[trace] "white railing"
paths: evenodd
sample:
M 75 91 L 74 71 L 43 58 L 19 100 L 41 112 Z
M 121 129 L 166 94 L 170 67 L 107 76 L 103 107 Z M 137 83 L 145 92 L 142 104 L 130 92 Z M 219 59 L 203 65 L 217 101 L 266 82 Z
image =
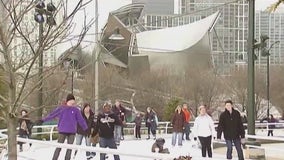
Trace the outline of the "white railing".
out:
M 80 150 L 100 153 L 115 154 L 129 156 L 144 158 L 157 159 L 167 160 L 170 159 L 172 160 L 177 157 L 170 154 L 151 153 L 147 154 L 131 153 L 123 151 L 119 149 L 111 149 L 95 147 L 81 146 L 69 144 L 59 144 L 53 141 L 54 139 L 52 134 L 57 133 L 57 125 L 44 125 L 42 126 L 34 126 L 33 130 L 37 130 L 38 128 L 42 128 L 42 132 L 33 132 L 34 136 L 35 135 L 49 134 L 50 140 L 50 141 L 33 140 L 33 139 L 18 138 L 17 140 L 22 142 L 40 144 L 50 146 Z M 246 138 L 248 138 L 266 140 L 270 140 L 282 142 L 284 141 L 284 138 L 276 137 L 272 137 L 253 135 L 246 135 Z M 159 130 L 164 130 L 164 133 L 167 134 L 169 133 L 169 129 L 171 129 L 170 122 L 159 122 L 158 129 Z M 284 151 L 284 148 L 267 147 L 248 145 L 248 147 L 261 148 L 267 150 L 271 150 L 275 151 L 282 152 Z M 4 130 L 0 130 L 0 140 L 2 139 L 3 140 L 7 139 L 7 134 L 6 136 L 7 129 L 2 129 Z M 134 130 L 135 128 L 134 129 L 135 124 L 133 123 L 127 123 L 126 130 Z M 256 128 L 260 128 L 266 126 L 267 130 L 268 128 L 268 124 L 264 123 L 258 123 L 257 125 L 256 123 Z M 278 128 L 279 126 L 282 130 L 283 129 L 284 123 L 276 123 L 277 127 L 274 130 Z M 218 143 L 220 142 L 214 141 L 212 142 L 214 143 Z M 197 157 L 193 157 L 197 159 L 199 158 Z
M 119 149 L 114 149 L 104 148 L 89 146 L 83 146 L 70 144 L 58 143 L 53 141 L 53 134 L 58 132 L 55 130 L 57 127 L 57 125 L 44 125 L 40 126 L 34 126 L 33 130 L 35 130 L 35 131 L 39 128 L 41 128 L 43 132 L 33 132 L 33 135 L 38 135 L 49 134 L 50 140 L 51 141 L 45 141 L 29 139 L 18 137 L 17 136 L 17 141 L 21 142 L 37 144 L 62 148 L 72 149 L 79 150 L 94 152 L 98 153 L 115 154 L 123 156 L 135 157 L 144 158 L 155 159 L 168 160 L 172 160 L 175 158 L 177 158 L 170 154 L 152 153 L 145 154 L 143 153 L 132 153 L 127 151 L 123 151 Z M 0 130 L 0 138 L 4 140 L 8 139 L 7 138 L 7 134 L 6 136 L 7 129 L 2 129 L 4 130 Z M 3 151 L 0 158 L 2 160 L 7 159 L 7 152 Z M 168 124 L 166 123 L 161 123 L 164 124 Z
M 39 144 L 43 145 L 56 147 L 70 149 L 87 151 L 99 153 L 105 153 L 114 155 L 127 156 L 134 157 L 147 158 L 156 159 L 154 158 L 165 160 L 174 160 L 172 159 L 176 158 L 169 154 L 153 153 L 146 154 L 132 153 L 128 151 L 124 151 L 119 149 L 114 149 L 104 148 L 89 146 L 77 145 L 60 143 L 48 141 L 42 141 L 29 139 L 23 138 L 19 138 L 18 136 L 17 140 L 23 142 L 28 143 L 32 143 Z

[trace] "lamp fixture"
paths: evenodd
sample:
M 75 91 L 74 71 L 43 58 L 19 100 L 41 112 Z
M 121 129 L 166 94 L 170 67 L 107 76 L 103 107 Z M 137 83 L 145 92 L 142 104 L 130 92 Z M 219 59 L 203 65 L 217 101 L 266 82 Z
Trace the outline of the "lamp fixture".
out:
M 34 15 L 34 20 L 39 23 L 43 23 L 45 21 L 43 15 L 38 12 L 35 12 Z
M 56 8 L 52 2 L 51 2 L 47 4 L 47 11 L 52 12 L 56 11 Z
M 56 22 L 54 16 L 53 18 L 53 13 L 56 11 L 56 7 L 54 6 L 52 2 L 48 3 L 46 7 L 45 4 L 43 0 L 37 0 L 35 3 L 35 7 L 34 20 L 38 23 L 43 23 L 45 21 L 44 14 L 46 17 L 46 23 L 50 26 L 56 25 Z
M 120 33 L 119 27 L 118 29 L 117 27 L 114 31 L 114 33 L 107 39 L 114 40 L 124 40 L 125 39 Z

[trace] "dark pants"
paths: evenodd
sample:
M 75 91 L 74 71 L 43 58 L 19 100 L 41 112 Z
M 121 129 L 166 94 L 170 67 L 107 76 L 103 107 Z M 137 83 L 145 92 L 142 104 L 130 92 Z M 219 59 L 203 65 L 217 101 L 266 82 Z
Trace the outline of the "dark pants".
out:
M 141 138 L 141 131 L 140 133 L 141 126 L 137 126 L 136 124 L 135 129 L 135 137 L 137 138 Z
M 269 135 L 273 136 L 273 130 L 268 130 L 268 136 L 271 136 Z
M 151 126 L 149 125 L 147 126 L 148 134 L 148 138 L 150 138 L 151 130 Z
M 187 141 L 188 139 L 189 141 L 190 127 L 190 123 L 185 123 L 185 124 L 184 128 L 185 126 L 182 138 L 184 138 L 184 134 Z
M 198 137 L 201 144 L 202 157 L 206 157 L 206 150 L 208 154 L 208 157 L 212 157 L 212 150 L 211 146 L 212 136 L 204 137 L 198 136 L 200 137 Z
M 58 143 L 64 143 L 65 139 L 67 139 L 67 144 L 73 144 L 75 138 L 75 134 L 63 133 L 59 133 L 58 139 Z M 56 149 L 53 156 L 52 160 L 57 160 L 61 151 L 61 148 L 56 148 Z M 70 160 L 71 158 L 71 154 L 72 150 L 71 149 L 67 149 L 65 156 L 65 160 Z
M 226 140 L 227 150 L 227 159 L 232 159 L 232 151 L 233 147 L 232 149 L 233 144 L 233 142 L 237 151 L 238 157 L 239 160 L 244 160 L 243 151 L 241 147 L 241 140 L 239 137 L 238 139 L 230 140 Z
M 108 147 L 112 149 L 117 149 L 117 148 L 114 138 L 106 138 L 100 137 L 100 139 L 99 144 L 101 148 L 106 148 Z M 100 160 L 105 160 L 106 154 L 104 153 L 100 153 Z M 120 160 L 120 159 L 119 155 L 114 155 L 114 160 Z
M 30 135 L 26 133 L 22 133 L 18 135 L 20 136 L 18 137 L 24 138 L 28 138 L 29 140 L 30 136 Z M 20 147 L 20 151 L 24 150 L 23 149 L 23 146 L 24 142 L 18 142 L 18 143 Z M 31 146 L 32 146 L 32 143 L 28 144 Z

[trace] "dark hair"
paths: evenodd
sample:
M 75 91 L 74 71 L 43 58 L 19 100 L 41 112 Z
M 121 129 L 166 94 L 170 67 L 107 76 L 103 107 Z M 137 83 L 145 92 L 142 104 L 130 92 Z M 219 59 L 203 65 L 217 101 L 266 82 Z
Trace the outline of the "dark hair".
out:
M 226 105 L 228 103 L 233 104 L 232 100 L 226 100 L 225 103 Z
M 87 108 L 85 107 L 90 106 L 90 103 L 84 103 L 83 106 L 83 108 Z
M 75 100 L 75 99 L 74 95 L 70 93 L 71 94 L 68 94 L 66 98 L 66 102 L 70 101 L 71 100 Z

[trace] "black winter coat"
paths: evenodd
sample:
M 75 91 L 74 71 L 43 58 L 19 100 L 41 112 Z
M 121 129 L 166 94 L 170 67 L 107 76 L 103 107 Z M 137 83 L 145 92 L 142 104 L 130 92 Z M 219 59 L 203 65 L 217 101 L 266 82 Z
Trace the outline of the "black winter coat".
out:
M 86 136 L 90 136 L 91 134 L 92 129 L 95 129 L 95 117 L 93 112 L 90 112 L 90 116 L 87 118 L 83 112 L 83 111 L 81 112 L 83 117 L 85 120 L 88 127 L 87 130 L 83 130 L 81 126 L 78 124 L 77 127 L 77 134 L 80 134 Z
M 229 111 L 225 109 L 225 111 L 220 115 L 219 122 L 217 130 L 217 138 L 220 139 L 223 131 L 224 137 L 226 140 L 232 140 L 245 137 L 245 132 L 240 113 L 232 108 L 232 112 L 231 115 Z
M 20 118 L 18 122 L 19 122 L 19 135 L 30 135 L 32 134 L 32 130 L 33 124 L 29 118 L 28 116 L 23 116 L 25 117 Z
M 119 122 L 118 118 L 113 112 L 109 112 L 107 113 L 103 112 L 98 115 L 97 120 L 96 126 L 93 135 L 99 133 L 99 137 L 105 138 L 109 139 L 114 137 L 114 125 L 117 125 Z
M 122 126 L 123 125 L 123 121 L 125 121 L 126 109 L 122 106 L 120 104 L 120 107 L 118 107 L 114 105 L 112 108 L 113 113 L 118 117 L 119 123 L 116 125 L 121 125 Z

